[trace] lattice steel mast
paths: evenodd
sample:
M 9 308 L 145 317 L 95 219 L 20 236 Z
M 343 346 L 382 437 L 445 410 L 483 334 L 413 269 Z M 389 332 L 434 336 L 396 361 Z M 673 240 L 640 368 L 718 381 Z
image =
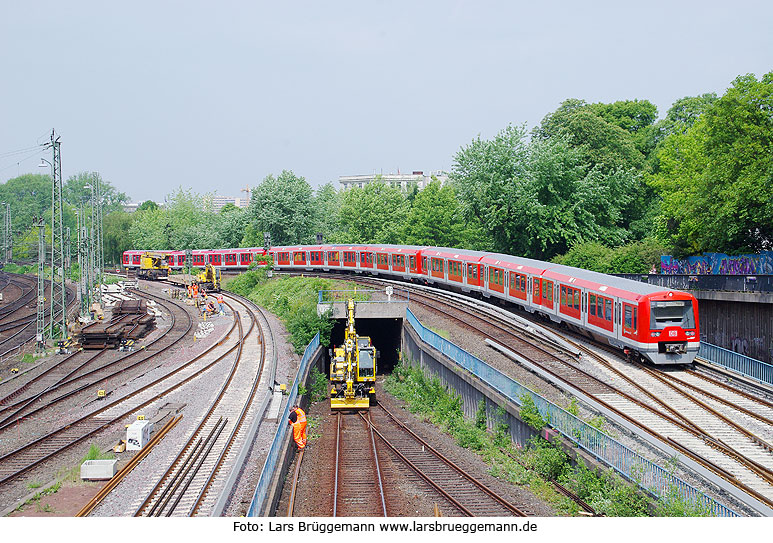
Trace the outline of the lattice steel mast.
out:
M 37 302 L 36 333 L 37 349 L 42 351 L 45 347 L 45 302 L 44 279 L 44 270 L 46 258 L 45 233 L 45 223 L 43 219 L 34 218 L 33 222 L 33 226 L 38 228 L 38 259 L 37 282 Z
M 65 339 L 67 335 L 66 320 L 66 295 L 65 284 L 64 261 L 63 220 L 62 189 L 60 143 L 60 137 L 52 130 L 50 143 L 45 145 L 53 150 L 52 175 L 52 223 L 51 262 L 50 324 L 46 331 L 47 337 Z

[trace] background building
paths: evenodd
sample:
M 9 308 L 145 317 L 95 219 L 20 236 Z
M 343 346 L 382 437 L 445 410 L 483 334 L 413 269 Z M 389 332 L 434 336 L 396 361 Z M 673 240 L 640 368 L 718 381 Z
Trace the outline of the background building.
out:
M 347 176 L 339 176 L 339 182 L 342 190 L 347 190 L 351 188 L 362 188 L 371 183 L 377 178 L 392 186 L 400 189 L 406 191 L 415 186 L 420 190 L 429 184 L 434 176 L 443 185 L 448 179 L 448 173 L 444 171 L 439 170 L 426 174 L 422 171 L 414 171 L 410 174 L 404 173 L 375 174 Z

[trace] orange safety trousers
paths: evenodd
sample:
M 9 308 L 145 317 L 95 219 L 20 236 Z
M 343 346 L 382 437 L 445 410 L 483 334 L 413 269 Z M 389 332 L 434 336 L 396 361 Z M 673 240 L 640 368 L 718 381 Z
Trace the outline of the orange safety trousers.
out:
M 306 431 L 307 422 L 305 413 L 300 409 L 296 410 L 297 419 L 295 423 L 291 423 L 293 430 L 293 437 L 299 449 L 303 449 L 306 445 L 307 440 Z

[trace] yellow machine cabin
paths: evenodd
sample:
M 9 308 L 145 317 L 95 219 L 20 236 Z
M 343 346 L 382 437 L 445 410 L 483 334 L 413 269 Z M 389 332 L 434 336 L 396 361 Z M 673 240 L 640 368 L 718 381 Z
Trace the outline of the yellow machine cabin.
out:
M 169 273 L 169 266 L 166 254 L 147 252 L 142 254 L 140 261 L 140 267 L 137 272 L 137 277 L 141 279 L 154 280 L 168 277 Z
M 377 352 L 368 336 L 360 336 L 356 334 L 354 315 L 355 305 L 353 299 L 348 299 L 348 320 L 343 345 L 333 348 L 330 372 L 331 388 L 331 409 L 369 409 L 371 399 L 375 400 L 375 385 Z
M 220 269 L 215 267 L 210 264 L 207 264 L 205 270 L 196 276 L 196 280 L 200 286 L 209 292 L 220 292 L 220 280 L 221 278 Z

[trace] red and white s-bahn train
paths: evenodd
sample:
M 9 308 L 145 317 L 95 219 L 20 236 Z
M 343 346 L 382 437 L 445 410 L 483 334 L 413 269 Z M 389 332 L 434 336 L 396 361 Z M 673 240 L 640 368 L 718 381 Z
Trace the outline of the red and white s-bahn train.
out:
M 377 275 L 403 280 L 428 283 L 464 292 L 476 292 L 487 298 L 495 298 L 518 305 L 528 312 L 541 314 L 558 323 L 563 323 L 592 337 L 656 364 L 689 364 L 695 359 L 699 346 L 698 301 L 690 294 L 586 270 L 530 259 L 500 254 L 438 247 L 388 245 L 318 245 L 273 247 L 269 250 L 276 270 L 339 271 Z M 257 255 L 265 255 L 264 248 L 192 250 L 193 267 L 203 266 L 207 263 L 226 269 L 246 269 Z M 128 268 L 139 267 L 141 251 L 125 251 L 122 264 Z M 185 251 L 169 251 L 171 268 L 182 269 L 185 265 Z
M 222 269 L 245 270 L 254 261 L 257 256 L 266 256 L 266 250 L 262 247 L 259 248 L 218 249 L 206 250 L 191 250 L 192 267 L 204 267 L 207 263 Z M 151 251 L 155 253 L 164 253 L 168 255 L 168 264 L 171 269 L 181 270 L 185 268 L 186 251 Z M 147 250 L 128 250 L 122 254 L 122 266 L 128 269 L 140 267 L 141 256 Z
M 341 270 L 430 283 L 465 292 L 478 292 L 484 297 L 497 298 L 520 306 L 528 312 L 543 314 L 555 322 L 562 322 L 593 337 L 625 351 L 633 357 L 641 357 L 655 364 L 689 364 L 695 359 L 699 346 L 698 301 L 689 293 L 669 290 L 639 282 L 566 266 L 507 255 L 449 248 L 389 245 L 323 245 L 307 246 L 271 247 L 270 251 L 276 270 Z

